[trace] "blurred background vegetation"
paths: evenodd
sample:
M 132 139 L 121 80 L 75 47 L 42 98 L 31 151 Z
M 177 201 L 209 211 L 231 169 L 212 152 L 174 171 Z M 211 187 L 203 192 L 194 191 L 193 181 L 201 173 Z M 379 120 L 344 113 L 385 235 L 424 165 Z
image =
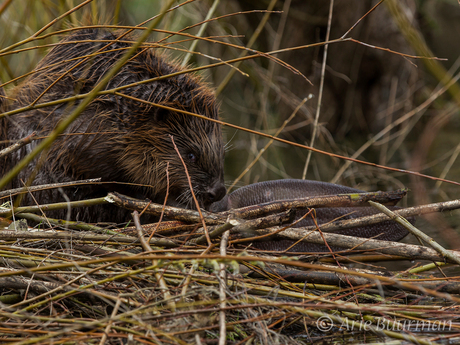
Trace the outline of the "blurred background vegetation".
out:
M 387 0 L 361 21 L 348 36 L 372 46 L 366 46 L 352 41 L 329 44 L 320 114 L 315 125 L 324 49 L 322 44 L 276 54 L 287 66 L 263 57 L 243 61 L 227 84 L 226 78 L 233 69 L 227 66 L 207 69 L 201 72 L 216 89 L 223 121 L 274 135 L 306 97 L 313 95 L 285 126 L 278 137 L 309 146 L 313 131 L 316 126 L 314 147 L 329 152 L 399 169 L 415 171 L 460 182 L 460 162 L 459 117 L 460 95 L 457 84 L 427 103 L 431 96 L 457 74 L 460 63 L 460 7 L 457 1 L 415 0 Z M 199 40 L 188 65 L 202 66 L 239 57 L 246 47 L 263 52 L 310 45 L 326 41 L 329 1 L 280 0 L 194 1 L 167 13 L 157 28 L 176 32 L 204 20 L 215 3 L 213 18 L 233 14 L 208 23 L 203 35 L 228 45 Z M 459 186 L 414 176 L 403 171 L 397 172 L 355 163 L 347 164 L 345 160 L 313 152 L 307 169 L 308 150 L 275 141 L 238 182 L 237 186 L 265 180 L 284 178 L 301 178 L 306 170 L 306 178 L 338 183 L 366 190 L 384 190 L 407 187 L 411 190 L 408 201 L 411 205 L 456 199 L 460 194 Z M 48 34 L 74 26 L 97 24 L 137 25 L 158 13 L 166 1 L 138 0 L 98 0 L 89 3 L 58 21 L 40 35 L 45 37 L 17 47 L 11 52 L 0 55 L 0 76 L 7 91 L 19 83 L 14 79 L 30 71 L 61 36 Z M 56 18 L 83 2 L 67 0 L 54 1 L 2 0 L 0 4 L 1 17 L 0 48 L 6 48 L 29 37 Z M 226 127 L 225 134 L 228 150 L 226 158 L 226 180 L 230 186 L 266 145 L 269 139 Z M 350 29 L 377 1 L 335 0 L 329 39 L 337 39 Z M 427 219 L 452 247 L 460 247 L 460 239 L 456 232 L 460 223 L 458 217 L 434 215 Z M 187 53 L 169 48 L 189 49 L 192 43 L 177 34 L 166 41 L 177 43 L 161 49 L 180 63 Z M 448 59 L 443 61 L 415 59 L 372 47 L 375 46 L 410 55 L 435 56 Z M 165 33 L 156 32 L 151 38 L 151 42 L 166 37 Z M 196 26 L 184 31 L 197 36 L 201 26 Z M 275 10 L 272 14 L 255 10 Z

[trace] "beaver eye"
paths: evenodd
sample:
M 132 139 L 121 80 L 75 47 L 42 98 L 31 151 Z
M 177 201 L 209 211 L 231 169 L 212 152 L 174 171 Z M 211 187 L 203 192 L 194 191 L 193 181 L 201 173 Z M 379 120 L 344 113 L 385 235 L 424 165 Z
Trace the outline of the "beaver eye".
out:
M 197 158 L 196 158 L 195 154 L 191 153 L 188 153 L 186 157 L 187 158 L 189 162 L 194 163 L 195 163 Z

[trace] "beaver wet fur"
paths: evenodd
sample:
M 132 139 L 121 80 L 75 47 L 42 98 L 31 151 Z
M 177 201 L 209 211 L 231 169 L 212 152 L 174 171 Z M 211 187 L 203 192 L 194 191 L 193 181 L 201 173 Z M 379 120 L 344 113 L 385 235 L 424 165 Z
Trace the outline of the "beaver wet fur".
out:
M 146 198 L 159 203 L 164 202 L 167 188 L 167 168 L 169 176 L 169 191 L 168 204 L 189 207 L 194 207 L 189 186 L 183 165 L 173 146 L 171 135 L 187 167 L 195 194 L 202 207 L 207 208 L 211 203 L 221 199 L 226 193 L 223 178 L 224 148 L 220 124 L 192 116 L 170 111 L 145 103 L 111 94 L 95 98 L 78 118 L 53 144 L 32 183 L 36 185 L 101 177 L 103 181 L 116 181 L 121 183 L 62 190 L 50 190 L 33 193 L 34 197 L 40 204 L 104 196 L 108 191 L 115 190 L 134 197 Z M 72 70 L 85 56 L 96 52 L 118 37 L 120 33 L 86 28 L 70 34 L 51 50 L 37 66 L 34 73 L 15 89 L 10 97 L 15 98 L 14 102 L 7 106 L 7 111 L 29 105 L 57 79 L 64 76 L 45 93 L 38 104 L 89 92 L 130 47 L 127 36 L 110 45 Z M 212 119 L 218 119 L 218 106 L 212 91 L 197 75 L 180 74 L 171 77 L 130 87 L 119 92 L 135 98 L 206 116 Z M 52 131 L 60 119 L 71 113 L 79 105 L 79 100 L 71 102 L 25 112 L 10 117 L 4 121 L 0 130 L 1 140 L 15 141 L 36 131 L 38 137 L 45 136 Z M 151 48 L 139 50 L 109 82 L 104 89 L 110 89 L 181 71 L 181 67 L 169 62 Z M 129 212 L 107 205 L 97 208 L 73 209 L 71 218 L 91 222 L 107 221 L 121 223 L 130 219 Z M 34 148 L 36 142 L 23 148 L 0 163 L 0 175 L 6 172 Z M 22 187 L 31 175 L 38 159 L 31 164 L 19 174 L 9 187 L 13 188 Z M 66 218 L 67 213 L 63 211 L 52 215 Z M 23 204 L 33 204 L 32 199 L 28 196 Z M 129 183 L 143 186 L 125 185 Z

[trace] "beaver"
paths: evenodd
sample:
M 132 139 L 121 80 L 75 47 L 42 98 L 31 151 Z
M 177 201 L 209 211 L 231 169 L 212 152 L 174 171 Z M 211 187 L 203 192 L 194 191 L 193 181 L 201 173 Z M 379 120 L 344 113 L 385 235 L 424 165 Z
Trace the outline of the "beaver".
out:
M 169 186 L 168 205 L 194 207 L 187 177 L 182 163 L 173 145 L 172 137 L 186 165 L 196 197 L 202 207 L 207 208 L 226 194 L 223 176 L 224 151 L 221 124 L 178 112 L 181 110 L 199 114 L 211 119 L 218 119 L 219 108 L 213 93 L 200 76 L 183 73 L 146 83 L 138 83 L 146 80 L 180 72 L 184 70 L 153 48 L 140 48 L 107 85 L 104 90 L 134 84 L 121 91 L 132 99 L 113 94 L 98 95 L 43 156 L 43 165 L 34 173 L 35 164 L 31 164 L 19 174 L 9 187 L 14 188 L 21 187 L 34 174 L 32 184 L 37 185 L 93 178 L 101 178 L 104 183 L 114 181 L 118 183 L 61 190 L 52 189 L 33 193 L 33 198 L 26 196 L 24 203 L 52 203 L 67 200 L 77 200 L 107 195 L 107 191 L 117 191 L 138 198 L 147 198 L 154 202 L 163 203 Z M 11 97 L 16 100 L 6 106 L 7 111 L 27 106 L 43 93 L 38 103 L 43 103 L 90 92 L 121 57 L 131 45 L 126 35 L 122 40 L 115 41 L 121 33 L 89 28 L 76 31 L 63 38 L 37 65 L 35 72 L 13 91 Z M 2 142 L 19 140 L 34 132 L 40 137 L 47 136 L 61 119 L 72 112 L 79 105 L 80 99 L 69 102 L 19 113 L 1 121 L 0 133 Z M 105 204 L 97 209 L 75 209 L 71 218 L 88 222 L 112 222 L 121 223 L 129 220 L 130 216 L 127 212 Z M 34 149 L 36 142 L 21 149 L 0 163 L 0 176 Z M 166 110 L 145 101 L 170 107 L 179 111 Z M 68 217 L 67 211 L 52 213 L 57 217 Z
M 104 196 L 109 191 L 116 191 L 138 198 L 147 198 L 160 204 L 164 201 L 169 180 L 168 205 L 192 207 L 192 200 L 187 178 L 182 163 L 173 146 L 171 135 L 187 167 L 195 194 L 202 207 L 215 212 L 276 200 L 319 195 L 363 192 L 357 189 L 314 181 L 290 180 L 270 181 L 243 187 L 227 196 L 223 178 L 224 149 L 221 126 L 217 123 L 158 107 L 140 101 L 146 101 L 203 115 L 211 119 L 218 119 L 218 106 L 211 90 L 199 77 L 188 74 L 180 74 L 142 84 L 137 82 L 178 72 L 183 70 L 152 49 L 141 48 L 107 84 L 105 90 L 137 83 L 121 91 L 132 98 L 127 98 L 112 94 L 101 95 L 94 99 L 73 124 L 56 140 L 43 159 L 43 163 L 35 175 L 33 163 L 24 169 L 11 184 L 11 188 L 21 187 L 32 175 L 34 185 L 101 177 L 106 184 L 60 190 L 52 189 L 33 193 L 33 197 L 26 196 L 24 203 L 38 202 L 42 204 L 68 200 L 78 200 Z M 43 93 L 39 102 L 47 102 L 89 92 L 130 46 L 126 41 L 115 41 L 118 34 L 96 29 L 83 29 L 75 32 L 64 38 L 37 66 L 35 72 L 13 91 L 11 96 L 15 101 L 5 106 L 7 111 L 28 105 Z M 15 141 L 36 132 L 40 138 L 51 132 L 58 121 L 78 106 L 79 99 L 68 103 L 31 110 L 6 118 L 0 118 L 0 142 Z M 125 222 L 131 218 L 128 211 L 107 205 L 72 210 L 71 218 L 88 222 Z M 377 225 L 345 230 L 339 233 L 362 237 L 382 236 L 378 239 L 397 241 L 407 234 L 406 230 L 392 221 Z M 317 209 L 320 223 L 345 215 L 349 218 L 375 213 L 374 209 L 360 207 L 348 216 L 349 208 Z M 0 164 L 0 175 L 5 173 L 33 149 L 35 142 L 6 157 Z M 256 244 L 261 249 L 283 249 L 293 242 L 271 241 Z M 325 246 L 303 243 L 295 246 L 294 251 L 325 251 Z M 55 211 L 47 215 L 61 218 L 68 217 L 68 211 Z M 88 54 L 93 54 L 86 62 L 79 64 Z M 297 226 L 308 225 L 309 218 Z

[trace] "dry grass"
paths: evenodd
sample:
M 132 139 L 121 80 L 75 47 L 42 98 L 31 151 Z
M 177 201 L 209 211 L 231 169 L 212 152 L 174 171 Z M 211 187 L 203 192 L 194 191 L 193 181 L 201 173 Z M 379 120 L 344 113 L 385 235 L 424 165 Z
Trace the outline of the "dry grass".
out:
M 360 252 L 291 255 L 261 252 L 252 248 L 247 237 L 243 243 L 241 233 L 226 231 L 236 225 L 221 218 L 207 226 L 212 239 L 208 242 L 200 223 L 186 226 L 176 223 L 123 229 L 56 222 L 24 213 L 15 217 L 43 223 L 32 231 L 23 222 L 0 218 L 0 233 L 0 340 L 6 344 L 219 344 L 295 344 L 333 342 L 363 343 L 393 339 L 395 343 L 427 344 L 458 341 L 460 330 L 458 306 L 460 287 L 456 252 L 401 245 L 399 255 L 387 251 L 397 244 L 376 242 L 376 248 Z M 424 60 L 430 66 L 437 65 L 435 78 L 443 80 L 437 87 L 411 76 L 404 90 L 399 89 L 406 75 L 390 80 L 386 102 L 375 108 L 374 128 L 361 129 L 360 112 L 350 111 L 357 117 L 334 119 L 334 110 L 326 83 L 325 100 L 316 123 L 313 116 L 316 104 L 305 100 L 310 92 L 299 92 L 310 78 L 316 86 L 323 76 L 301 70 L 290 55 L 270 53 L 281 48 L 287 24 L 299 16 L 296 6 L 287 1 L 273 8 L 284 13 L 250 12 L 211 21 L 191 57 L 192 68 L 197 66 L 216 86 L 227 126 L 227 138 L 232 147 L 227 156 L 227 180 L 242 179 L 236 185 L 274 178 L 301 177 L 308 151 L 305 146 L 314 123 L 318 134 L 307 177 L 338 182 L 371 190 L 410 186 L 413 196 L 410 202 L 417 205 L 457 199 L 458 195 L 458 121 L 452 120 L 452 114 L 458 113 L 457 80 L 447 77 L 435 59 Z M 50 46 L 58 41 L 57 32 L 92 23 L 121 23 L 134 26 L 160 12 L 159 2 L 93 1 L 72 12 L 71 2 L 35 1 L 20 12 L 16 2 L 4 1 L 0 6 L 3 32 L 0 37 L 0 76 L 7 92 L 31 71 Z M 168 13 L 154 29 L 153 40 L 174 57 L 183 60 L 201 26 L 180 32 L 185 27 L 201 23 L 207 12 L 206 5 L 191 3 Z M 352 44 L 381 56 L 418 62 L 414 55 L 427 55 L 422 42 L 412 34 L 404 18 L 397 17 L 399 35 L 410 35 L 416 42 L 404 43 L 404 51 L 371 41 L 376 47 L 364 47 L 361 41 L 346 41 L 354 34 L 338 39 L 330 47 Z M 457 247 L 459 218 L 438 215 L 421 222 L 422 228 L 438 230 L 432 236 L 448 248 Z M 309 47 L 289 49 L 286 53 L 322 55 L 321 45 L 304 42 Z M 233 2 L 218 5 L 214 18 L 244 10 Z M 382 4 L 364 20 L 386 13 Z M 42 32 L 42 28 L 69 10 L 69 14 Z M 329 71 L 340 79 L 347 79 L 338 70 Z M 246 48 L 252 41 L 259 54 Z M 259 22 L 263 30 L 258 36 L 255 28 Z M 228 71 L 235 74 L 225 86 Z M 347 14 L 338 12 L 332 18 L 342 18 Z M 391 14 L 395 1 L 387 1 Z M 245 129 L 234 133 L 235 127 L 235 123 Z M 318 98 L 318 88 L 310 90 Z

